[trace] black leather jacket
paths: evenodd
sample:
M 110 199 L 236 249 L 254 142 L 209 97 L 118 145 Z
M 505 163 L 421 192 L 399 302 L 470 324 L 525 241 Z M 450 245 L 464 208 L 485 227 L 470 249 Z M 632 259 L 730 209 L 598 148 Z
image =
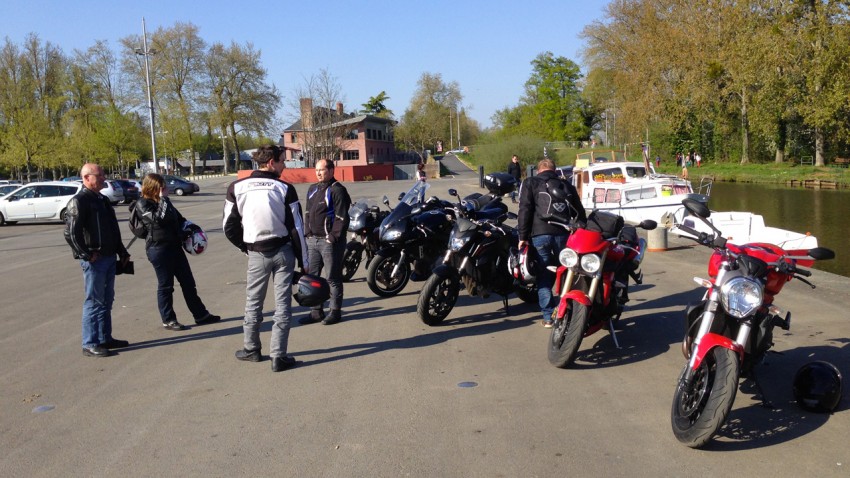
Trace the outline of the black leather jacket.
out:
M 122 241 L 119 227 L 114 209 L 107 198 L 99 193 L 84 187 L 70 200 L 66 210 L 64 236 L 71 248 L 75 259 L 90 261 L 94 252 L 98 252 L 102 256 L 118 255 L 122 259 L 129 255 Z
M 183 239 L 190 234 L 182 229 L 186 220 L 173 205 L 167 197 L 162 197 L 159 203 L 145 198 L 139 199 L 136 204 L 136 212 L 148 230 L 148 237 L 146 243 L 146 247 L 153 245 L 180 245 Z

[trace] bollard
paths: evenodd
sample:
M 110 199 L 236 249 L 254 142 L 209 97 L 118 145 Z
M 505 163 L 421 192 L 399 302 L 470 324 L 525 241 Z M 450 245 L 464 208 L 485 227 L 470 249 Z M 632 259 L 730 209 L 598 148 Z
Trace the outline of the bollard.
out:
M 664 251 L 668 249 L 668 229 L 665 227 L 656 227 L 658 228 L 648 231 L 647 232 L 647 250 L 651 252 Z

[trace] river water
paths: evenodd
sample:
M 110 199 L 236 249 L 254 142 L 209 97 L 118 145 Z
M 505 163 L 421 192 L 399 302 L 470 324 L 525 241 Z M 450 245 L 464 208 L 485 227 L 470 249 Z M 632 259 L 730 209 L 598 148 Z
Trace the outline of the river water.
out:
M 766 225 L 802 233 L 809 232 L 817 238 L 819 246 L 827 247 L 836 252 L 836 259 L 815 262 L 814 268 L 850 277 L 850 256 L 841 245 L 847 241 L 850 218 L 850 190 L 821 190 L 798 188 L 788 188 L 776 185 L 761 185 L 741 183 L 727 183 L 715 182 L 708 205 L 713 211 L 747 211 L 762 215 Z

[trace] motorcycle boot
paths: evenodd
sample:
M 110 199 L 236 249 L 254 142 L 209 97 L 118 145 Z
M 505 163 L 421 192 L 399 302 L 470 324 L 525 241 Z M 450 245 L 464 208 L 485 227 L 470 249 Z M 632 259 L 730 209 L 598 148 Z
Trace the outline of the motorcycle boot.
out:
M 325 315 L 324 310 L 320 309 L 311 309 L 310 315 L 302 318 L 299 321 L 300 324 L 305 325 L 321 322 L 325 319 Z

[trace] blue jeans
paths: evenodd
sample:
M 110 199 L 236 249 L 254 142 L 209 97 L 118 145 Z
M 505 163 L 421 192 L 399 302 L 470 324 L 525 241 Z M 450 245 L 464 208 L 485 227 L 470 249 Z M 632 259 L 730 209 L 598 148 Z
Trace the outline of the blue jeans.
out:
M 330 293 L 329 309 L 340 311 L 342 306 L 343 294 L 342 265 L 346 243 L 344 237 L 332 244 L 328 243 L 326 239 L 317 237 L 311 237 L 306 239 L 308 249 L 309 273 L 326 279 L 329 285 Z M 322 304 L 312 308 L 316 310 L 322 310 Z
M 244 349 L 252 351 L 261 349 L 260 326 L 263 320 L 262 311 L 270 278 L 274 278 L 275 309 L 270 346 L 270 357 L 286 357 L 291 323 L 292 280 L 295 261 L 292 245 L 288 243 L 273 252 L 248 251 L 248 261 L 245 315 L 243 325 Z
M 152 245 L 146 248 L 147 257 L 153 266 L 158 281 L 157 292 L 157 301 L 160 314 L 163 323 L 177 320 L 173 305 L 174 279 L 178 279 L 186 304 L 196 321 L 203 318 L 209 313 L 197 293 L 196 284 L 188 261 L 181 245 Z
M 82 347 L 89 348 L 99 345 L 103 345 L 112 340 L 112 325 L 111 311 L 114 300 L 114 288 L 116 265 L 116 256 L 101 257 L 94 262 L 80 261 L 84 279 L 84 291 L 85 295 L 82 312 Z
M 558 266 L 557 258 L 559 253 L 566 246 L 567 235 L 539 235 L 531 238 L 531 242 L 537 254 L 537 260 L 536 281 L 539 303 L 544 321 L 548 321 L 552 320 L 552 312 L 557 304 L 558 298 L 552 294 L 552 289 L 555 278 L 555 273 L 547 269 L 547 266 Z

